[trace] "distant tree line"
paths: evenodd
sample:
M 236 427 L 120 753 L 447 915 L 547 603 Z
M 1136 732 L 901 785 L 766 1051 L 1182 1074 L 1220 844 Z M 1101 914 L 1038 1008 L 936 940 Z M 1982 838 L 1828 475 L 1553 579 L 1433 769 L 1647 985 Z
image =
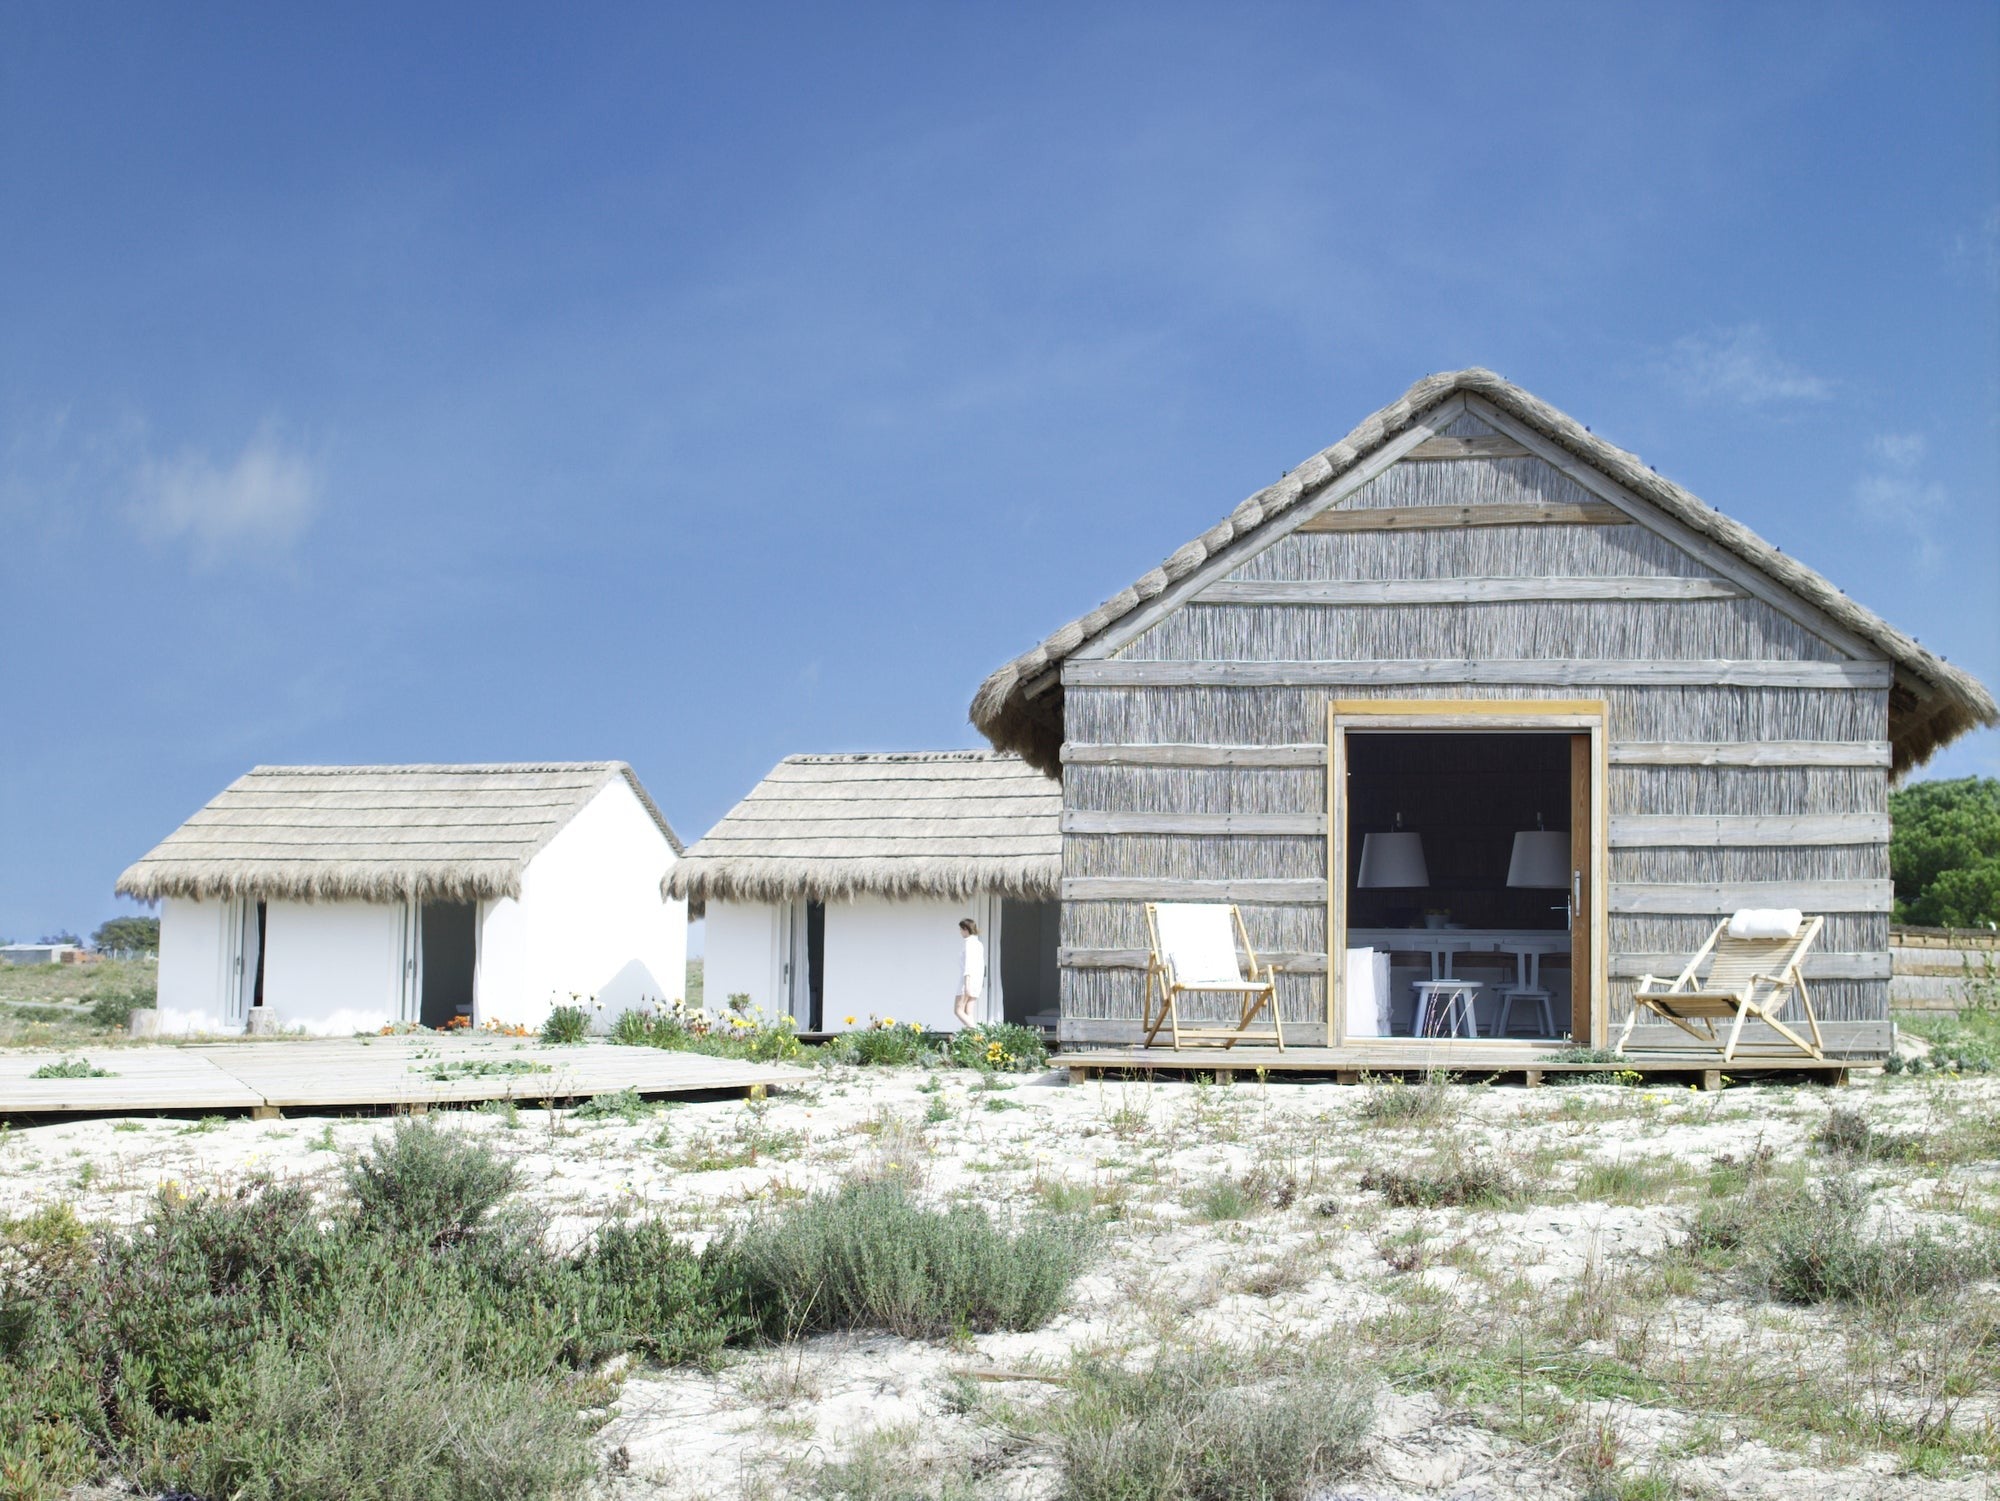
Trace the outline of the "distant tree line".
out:
M 1889 805 L 1892 818 L 1891 865 L 1895 896 L 1894 921 L 1906 924 L 1949 927 L 1983 927 L 2000 922 L 2000 778 L 1970 778 L 1919 782 L 1890 793 Z

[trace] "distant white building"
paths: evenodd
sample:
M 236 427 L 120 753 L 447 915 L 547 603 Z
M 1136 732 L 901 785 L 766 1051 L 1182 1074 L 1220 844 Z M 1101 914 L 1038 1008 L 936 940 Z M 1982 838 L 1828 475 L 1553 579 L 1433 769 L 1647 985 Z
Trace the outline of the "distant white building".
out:
M 14 943 L 0 946 L 0 964 L 19 966 L 34 966 L 81 962 L 87 951 L 77 945 L 66 943 Z
M 157 994 L 163 1033 L 240 1033 L 260 1006 L 277 1026 L 330 1035 L 370 1031 L 398 1022 L 538 1025 L 573 994 L 596 998 L 601 1026 L 626 1009 L 670 1001 L 684 992 L 686 905 L 661 894 L 681 844 L 629 766 L 619 761 L 563 764 L 259 767 L 238 779 L 118 879 L 119 893 L 163 904 Z
M 742 993 L 773 1014 L 791 1014 L 801 1030 L 842 1031 L 880 1016 L 950 1031 L 962 960 L 961 917 L 975 919 L 985 944 L 987 968 L 982 1019 L 1054 1024 L 1057 1011 L 1058 893 L 1061 872 L 1060 785 L 1013 757 L 986 751 L 792 756 L 785 759 L 676 864 L 664 889 L 706 915 L 704 995 L 711 1009 Z

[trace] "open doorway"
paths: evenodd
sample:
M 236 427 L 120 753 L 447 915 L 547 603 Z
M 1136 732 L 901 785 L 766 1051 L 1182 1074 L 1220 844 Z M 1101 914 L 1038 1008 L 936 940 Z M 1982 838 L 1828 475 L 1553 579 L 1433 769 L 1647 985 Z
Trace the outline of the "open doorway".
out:
M 441 1028 L 450 1025 L 456 1017 L 464 1016 L 469 1022 L 473 1014 L 476 967 L 476 905 L 471 903 L 424 903 L 420 917 L 421 992 L 419 1019 L 426 1027 Z
M 999 934 L 1003 1019 L 1010 1023 L 1053 1028 L 1059 1015 L 1059 983 L 1058 950 L 1060 923 L 1060 903 L 1052 901 L 1029 901 L 1003 898 Z
M 1484 716 L 1470 705 L 1462 715 L 1334 715 L 1337 798 L 1331 810 L 1336 862 L 1332 903 L 1345 1040 L 1426 1039 L 1554 1044 L 1589 1041 L 1592 1015 L 1595 785 L 1593 737 L 1589 724 L 1537 723 L 1532 712 Z

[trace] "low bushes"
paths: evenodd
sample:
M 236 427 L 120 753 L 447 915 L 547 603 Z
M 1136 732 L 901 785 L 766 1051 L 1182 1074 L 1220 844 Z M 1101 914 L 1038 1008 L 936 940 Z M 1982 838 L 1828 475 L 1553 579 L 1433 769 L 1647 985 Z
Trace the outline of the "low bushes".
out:
M 1398 1076 L 1384 1079 L 1363 1075 L 1368 1087 L 1356 1111 L 1362 1121 L 1381 1126 L 1410 1126 L 1427 1127 L 1449 1123 L 1463 1112 L 1463 1095 L 1453 1089 L 1454 1075 L 1434 1069 L 1426 1073 L 1421 1084 L 1413 1086 Z
M 387 1141 L 377 1141 L 348 1167 L 345 1184 L 353 1202 L 356 1226 L 365 1233 L 411 1239 L 432 1246 L 464 1240 L 517 1184 L 515 1169 L 482 1144 L 427 1121 L 398 1124 Z
M 780 1062 L 798 1059 L 803 1051 L 790 1016 L 769 1017 L 745 995 L 739 994 L 729 997 L 729 1009 L 716 1018 L 698 1006 L 690 1007 L 679 1001 L 659 1012 L 629 1011 L 619 1015 L 608 1038 L 614 1044 L 652 1047 L 763 1062 Z
M 767 1336 L 781 1339 L 837 1329 L 878 1329 L 913 1338 L 935 1338 L 963 1330 L 1034 1329 L 1053 1317 L 1080 1267 L 1088 1231 L 1079 1221 L 1056 1218 L 1037 1220 L 1011 1231 L 972 1205 L 939 1211 L 919 1205 L 900 1182 L 889 1180 L 852 1183 L 834 1195 L 800 1202 L 725 1241 L 717 1253 L 751 1317 Z
M 348 1167 L 342 1201 L 322 1206 L 306 1188 L 257 1179 L 225 1193 L 161 1193 L 132 1230 L 89 1230 L 61 1209 L 0 1224 L 0 1496 L 53 1501 L 75 1486 L 116 1478 L 148 1490 L 204 1498 L 411 1501 L 559 1501 L 578 1495 L 592 1471 L 586 1411 L 605 1405 L 615 1386 L 602 1363 L 627 1352 L 670 1363 L 712 1361 L 728 1343 L 823 1329 L 878 1328 L 926 1338 L 969 1329 L 1034 1328 L 1054 1315 L 1082 1261 L 1084 1229 L 1054 1218 L 1009 1231 L 976 1208 L 926 1209 L 895 1184 L 872 1183 L 796 1203 L 695 1254 L 659 1220 L 611 1221 L 575 1250 L 552 1249 L 541 1225 L 509 1202 L 516 1174 L 487 1147 L 431 1119 L 403 1125 Z
M 1047 1067 L 1048 1056 L 1047 1043 L 1039 1029 L 1012 1023 L 993 1023 L 961 1030 L 952 1035 L 947 1048 L 947 1057 L 955 1066 L 993 1072 L 1035 1072 Z
M 577 1045 L 585 1042 L 590 1030 L 590 1015 L 582 1005 L 562 1005 L 552 1008 L 541 1028 L 540 1039 L 543 1043 L 553 1045 Z
M 1510 1174 L 1494 1160 L 1450 1152 L 1426 1163 L 1378 1165 L 1365 1171 L 1360 1181 L 1361 1189 L 1380 1191 L 1392 1206 L 1422 1208 L 1451 1207 L 1501 1207 L 1517 1196 L 1518 1188 Z
M 1778 1180 L 1754 1180 L 1747 1193 L 1702 1204 L 1690 1221 L 1680 1252 L 1712 1264 L 1739 1266 L 1772 1297 L 1794 1304 L 1847 1303 L 1890 1309 L 1953 1292 L 1968 1282 L 2000 1274 L 2000 1240 L 1945 1239 L 1923 1230 L 1902 1233 L 1869 1221 L 1866 1190 L 1849 1178 L 1833 1178 L 1814 1186 Z
M 1147 1368 L 1134 1372 L 1101 1360 L 1083 1360 L 1072 1368 L 1068 1396 L 1051 1417 L 1067 1501 L 1301 1501 L 1356 1465 L 1372 1422 L 1372 1402 L 1345 1379 L 1334 1360 L 1309 1352 L 1267 1353 L 1213 1348 L 1163 1353 Z

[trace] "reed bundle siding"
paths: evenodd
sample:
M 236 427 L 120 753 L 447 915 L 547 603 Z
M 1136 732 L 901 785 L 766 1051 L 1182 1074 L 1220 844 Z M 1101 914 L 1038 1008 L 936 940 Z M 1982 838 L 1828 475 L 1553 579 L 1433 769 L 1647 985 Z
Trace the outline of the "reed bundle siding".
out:
M 988 679 L 972 712 L 991 738 L 1043 765 L 1063 762 L 1063 1011 L 1073 1036 L 1108 1040 L 1140 1013 L 1144 899 L 1207 896 L 1239 901 L 1252 943 L 1283 966 L 1278 1009 L 1303 1042 L 1325 1018 L 1328 699 L 1601 700 L 1607 705 L 1610 1004 L 1620 1021 L 1637 973 L 1682 964 L 1722 916 L 1743 905 L 1802 905 L 1828 915 L 1809 973 L 1824 1020 L 1873 1024 L 1887 1017 L 1887 794 L 1890 771 L 1997 712 L 1986 691 L 1745 530 L 1495 376 L 1466 371 L 1421 385 L 1126 591 Z

